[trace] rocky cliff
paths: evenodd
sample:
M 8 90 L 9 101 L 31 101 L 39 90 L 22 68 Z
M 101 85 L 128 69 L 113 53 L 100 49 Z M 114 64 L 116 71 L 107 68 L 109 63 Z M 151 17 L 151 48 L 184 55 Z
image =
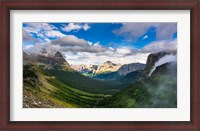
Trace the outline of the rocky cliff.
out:
M 139 70 L 144 70 L 145 66 L 145 64 L 137 63 L 133 63 L 129 64 L 126 64 L 120 67 L 118 71 L 119 75 L 124 75 L 124 76 L 129 73 L 132 72 Z
M 64 68 L 66 67 L 71 68 L 68 62 L 64 59 L 62 54 L 60 53 L 62 52 L 57 51 L 59 52 L 56 52 L 54 56 L 49 56 L 41 55 L 41 54 L 36 57 L 36 59 L 40 64 L 44 64 L 54 67 Z
M 168 55 L 173 54 L 171 55 L 176 55 L 176 51 L 164 51 L 162 52 L 151 54 L 148 56 L 146 64 L 144 71 L 145 74 L 148 74 L 154 66 L 155 64 L 158 60 L 166 55 Z

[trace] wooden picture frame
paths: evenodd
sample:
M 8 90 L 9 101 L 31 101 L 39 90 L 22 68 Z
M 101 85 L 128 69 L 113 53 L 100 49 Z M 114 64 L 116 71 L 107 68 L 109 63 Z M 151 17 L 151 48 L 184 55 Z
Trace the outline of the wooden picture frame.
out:
M 10 1 L 2 1 L 1 4 L 1 62 L 1 79 L 0 77 L 1 83 L 0 82 L 1 92 L 1 102 L 0 106 L 1 112 L 0 118 L 1 122 L 1 130 L 5 131 L 28 130 L 42 130 L 40 131 L 47 130 L 122 130 L 153 131 L 159 130 L 174 131 L 200 131 L 200 106 L 199 102 L 200 98 L 199 86 L 199 76 L 200 72 L 199 68 L 200 52 L 200 39 L 199 35 L 200 29 L 200 0 L 154 0 L 150 1 L 146 0 L 124 0 L 126 1 L 120 0 L 115 1 L 113 0 L 106 1 L 102 0 L 100 1 L 84 0 L 86 1 L 77 0 L 57 1 L 53 0 L 29 1 L 12 0 Z M 49 122 L 45 121 L 41 122 L 26 121 L 14 122 L 10 121 L 10 54 L 10 10 L 23 10 L 25 11 L 30 9 L 33 10 L 96 10 L 165 10 L 190 10 L 191 32 L 191 42 L 190 44 L 191 48 L 190 52 L 191 58 L 190 68 L 191 74 L 191 88 L 190 86 L 191 94 L 191 121 L 169 121 L 133 121 L 135 122 L 127 121 L 116 121 L 118 122 L 110 121 L 109 122 L 103 121 L 89 121 L 85 122 L 81 121 L 75 122 L 71 121 L 65 122 L 53 121 Z

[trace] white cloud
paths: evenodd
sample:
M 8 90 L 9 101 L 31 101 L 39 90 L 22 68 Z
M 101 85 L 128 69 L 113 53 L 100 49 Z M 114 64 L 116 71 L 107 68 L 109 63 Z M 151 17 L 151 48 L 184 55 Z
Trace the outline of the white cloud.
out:
M 100 42 L 97 42 L 93 44 L 95 46 L 100 45 Z
M 90 27 L 88 24 L 84 24 L 83 26 L 83 30 L 85 30 L 85 31 L 91 28 Z
M 31 22 L 31 24 L 24 27 L 23 35 L 24 39 L 29 39 L 30 33 L 34 33 L 36 32 L 39 37 L 39 38 L 43 38 L 45 42 L 43 43 L 37 43 L 37 41 L 35 45 L 28 45 L 23 47 L 23 50 L 29 54 L 39 54 L 42 49 L 43 48 L 47 48 L 46 49 L 49 54 L 53 54 L 57 51 L 60 51 L 65 54 L 66 58 L 67 61 L 71 64 L 101 64 L 108 60 L 113 62 L 114 63 L 126 64 L 131 63 L 139 62 L 142 63 L 146 63 L 146 60 L 149 54 L 149 53 L 153 53 L 166 50 L 176 50 L 177 46 L 177 40 L 163 40 L 157 41 L 150 43 L 140 50 L 124 46 L 125 47 L 121 47 L 113 48 L 110 44 L 110 47 L 106 47 L 104 46 L 99 42 L 94 43 L 86 40 L 85 39 L 81 39 L 73 35 L 65 35 L 60 32 L 61 31 L 56 30 L 56 27 L 46 24 L 41 24 L 45 26 L 43 27 L 39 24 L 33 24 L 33 26 Z M 143 28 L 140 33 L 136 32 L 137 35 L 136 35 L 132 32 L 134 36 L 138 36 L 145 32 L 145 31 L 150 27 L 146 25 L 141 28 Z M 53 41 L 48 40 L 49 37 L 56 37 L 57 39 Z M 157 30 L 165 30 L 161 28 L 163 26 L 155 26 Z M 159 37 L 164 36 L 162 35 L 166 33 L 161 33 Z M 167 28 L 172 31 L 171 26 Z M 142 38 L 148 38 L 148 36 L 147 35 Z M 87 28 L 85 27 L 83 28 L 84 25 L 82 25 L 82 29 Z M 125 22 L 123 26 L 127 25 Z M 131 31 L 132 30 L 129 30 L 126 26 L 127 30 Z M 137 27 L 138 29 L 142 27 L 140 27 Z
M 121 28 L 118 29 L 113 31 L 116 35 L 123 36 L 128 39 L 136 40 L 139 37 L 145 34 L 152 25 L 151 23 L 124 23 Z
M 83 41 L 87 43 L 86 44 L 82 46 L 79 45 L 83 44 L 78 42 L 78 44 L 74 46 L 68 46 L 68 44 L 60 45 L 62 42 L 60 44 L 42 43 L 38 43 L 34 45 L 29 47 L 29 46 L 24 47 L 25 52 L 29 54 L 33 53 L 34 54 L 38 54 L 43 49 L 41 48 L 46 48 L 48 53 L 54 55 L 56 51 L 61 51 L 64 55 L 65 53 L 66 60 L 71 64 L 101 64 L 105 62 L 106 61 L 112 61 L 113 63 L 120 64 L 126 64 L 139 62 L 142 63 L 146 63 L 147 58 L 150 53 L 154 53 L 167 50 L 176 50 L 177 43 L 177 39 L 173 41 L 158 41 L 150 43 L 139 51 L 135 49 L 131 49 L 130 47 L 121 47 L 117 48 L 109 47 L 108 48 L 103 46 L 99 43 L 100 44 L 92 45 L 87 42 L 88 41 Z M 71 37 L 79 40 L 77 37 Z
M 78 31 L 82 29 L 86 31 L 91 28 L 90 27 L 88 24 L 78 24 L 70 23 L 67 25 L 63 25 L 63 27 L 61 27 L 62 30 L 67 32 L 74 31 Z
M 134 41 L 138 39 L 140 37 L 146 34 L 151 28 L 155 28 L 156 32 L 156 35 L 157 39 L 172 39 L 173 35 L 177 30 L 177 23 L 124 23 L 121 28 L 118 29 L 113 31 L 116 35 L 123 36 L 128 40 L 130 40 Z
M 171 39 L 172 38 L 174 33 L 177 32 L 177 24 L 175 23 L 161 23 L 163 24 L 158 24 L 156 27 L 156 33 L 157 31 L 156 36 L 158 40 L 167 39 Z
M 27 31 L 23 29 L 22 31 L 23 35 L 22 33 L 23 37 L 23 41 L 26 42 L 30 42 L 35 43 L 40 41 L 37 39 L 36 39 L 30 35 Z
M 76 53 L 72 51 L 65 52 L 66 56 L 66 60 L 71 64 L 76 64 L 74 65 L 83 64 L 88 64 L 86 65 L 93 64 L 101 64 L 107 61 L 112 61 L 113 63 L 120 64 L 124 64 L 140 62 L 141 63 L 146 63 L 146 60 L 149 54 L 150 53 L 141 53 L 134 51 L 133 50 L 135 49 L 130 49 L 127 47 L 122 47 L 114 49 L 113 47 L 110 47 L 105 51 L 93 53 L 89 52 L 76 52 Z M 99 44 L 98 46 L 100 46 Z M 93 47 L 95 47 L 94 45 Z
M 87 41 L 90 46 L 94 44 L 93 43 L 89 41 Z
M 168 50 L 176 50 L 177 48 L 177 40 L 167 41 L 168 40 L 164 40 L 162 41 L 157 41 L 150 43 L 141 49 L 142 52 L 156 53 L 157 52 Z
M 98 42 L 94 43 L 94 44 L 83 39 L 80 39 L 75 36 L 71 35 L 68 35 L 64 37 L 51 42 L 53 46 L 54 45 L 58 45 L 61 46 L 63 51 L 67 51 L 80 52 L 89 52 L 91 53 L 104 52 L 109 49 L 105 47 L 104 47 Z
M 126 54 L 130 54 L 131 52 L 131 50 L 127 48 L 123 47 L 122 48 L 118 48 L 116 49 L 116 53 L 124 55 Z
M 81 25 L 72 23 L 69 23 L 69 24 L 63 27 L 62 28 L 63 31 L 69 32 L 73 30 L 80 30 L 82 28 Z
M 114 51 L 114 48 L 113 47 L 109 47 L 110 50 L 113 51 Z
M 46 23 L 42 23 L 36 22 L 32 23 L 30 22 L 26 22 L 28 23 L 23 23 L 26 25 L 22 28 L 30 34 L 31 34 L 31 33 L 36 35 L 40 38 L 37 38 L 44 42 L 48 42 L 51 40 L 48 38 L 60 38 L 64 36 L 66 36 L 58 30 L 57 27 L 54 26 L 50 24 Z
M 113 51 L 112 55 L 106 55 L 108 54 L 101 55 L 97 55 L 93 53 L 85 52 L 81 52 L 75 53 L 71 52 L 67 52 L 65 53 L 66 59 L 70 64 L 78 65 L 82 64 L 91 65 L 89 64 L 97 65 L 101 64 L 107 61 L 112 61 L 113 63 L 120 64 L 126 64 L 139 62 L 142 63 L 146 63 L 147 58 L 149 54 L 147 53 L 139 53 L 129 56 L 119 56 L 115 53 Z
M 23 23 L 27 26 L 23 27 L 23 30 L 24 28 L 27 32 L 31 33 L 29 32 L 36 33 L 37 33 L 43 30 L 44 31 L 50 31 L 54 29 L 58 29 L 56 27 L 52 25 L 47 23 L 33 22 L 34 23 L 30 22 Z
M 61 51 L 64 55 L 65 53 L 66 60 L 71 64 L 101 64 L 105 62 L 106 61 L 111 61 L 114 63 L 127 64 L 136 62 L 145 63 L 148 55 L 148 53 L 135 53 L 133 49 L 129 49 L 128 47 L 119 47 L 121 48 L 106 47 L 102 46 L 98 41 L 97 43 L 92 45 L 90 44 L 86 41 L 82 39 L 80 39 L 74 36 L 68 36 L 61 38 L 53 44 L 51 43 L 36 43 L 35 45 L 28 47 L 27 45 L 23 50 L 29 54 L 39 54 L 43 47 L 44 48 L 46 49 L 48 54 L 54 55 L 56 51 Z M 71 42 L 73 43 L 68 43 Z
M 66 36 L 59 31 L 55 30 L 52 30 L 50 31 L 45 32 L 45 34 L 47 37 L 56 38 L 62 37 Z
M 66 36 L 59 39 L 55 40 L 51 42 L 53 45 L 68 46 L 88 46 L 89 44 L 86 40 L 77 38 L 76 36 L 72 35 L 66 35 Z
M 36 43 L 36 44 L 28 48 L 24 47 L 26 48 L 23 48 L 24 51 L 29 54 L 40 54 L 40 50 L 41 52 L 42 48 L 45 48 L 46 49 L 48 54 L 52 55 L 56 53 L 55 52 L 59 51 L 61 48 L 60 46 L 56 45 L 52 45 L 49 43 Z
M 24 47 L 23 45 L 23 50 L 27 50 L 33 47 L 33 45 L 25 45 Z
M 145 39 L 149 38 L 148 37 L 148 35 L 146 35 L 142 38 Z

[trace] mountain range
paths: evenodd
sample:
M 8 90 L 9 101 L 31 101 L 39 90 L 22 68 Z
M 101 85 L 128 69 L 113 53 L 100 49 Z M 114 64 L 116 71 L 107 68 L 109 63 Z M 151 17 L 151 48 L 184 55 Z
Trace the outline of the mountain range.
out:
M 176 97 L 177 85 L 176 78 L 177 66 L 176 61 L 171 62 L 165 61 L 160 65 L 156 65 L 163 57 L 170 54 L 175 56 L 177 52 L 162 52 L 151 54 L 148 56 L 146 64 L 136 63 L 127 64 L 125 65 L 115 64 L 110 61 L 105 62 L 101 65 L 70 65 L 64 58 L 61 52 L 57 51 L 54 55 L 38 54 L 40 55 L 29 55 L 23 52 L 23 108 L 41 107 L 58 108 L 58 107 L 79 108 L 99 108 L 103 107 L 110 108 L 124 108 L 128 107 L 137 108 L 173 108 L 177 106 L 177 95 Z M 149 74 L 153 70 L 150 76 Z
M 86 65 L 81 64 L 83 65 L 71 65 L 72 68 L 77 71 L 83 74 L 89 74 L 93 75 L 104 74 L 117 71 L 121 66 L 121 64 L 115 64 L 110 61 L 107 61 L 102 64 L 100 65 L 88 65 L 90 66 Z
M 107 61 L 100 65 L 83 65 L 70 65 L 73 69 L 86 76 L 88 76 L 92 78 L 100 79 L 105 80 L 113 80 L 118 79 L 128 74 L 129 73 L 140 70 L 143 70 L 145 68 L 145 64 L 140 63 L 136 63 L 124 64 L 124 65 L 112 63 L 111 61 Z

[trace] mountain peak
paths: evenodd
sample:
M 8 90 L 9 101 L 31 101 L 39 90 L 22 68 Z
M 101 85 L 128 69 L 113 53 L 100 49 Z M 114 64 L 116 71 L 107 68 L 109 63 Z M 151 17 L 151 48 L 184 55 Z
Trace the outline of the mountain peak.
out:
M 104 65 L 116 65 L 110 61 L 107 61 L 102 64 Z
M 61 52 L 59 51 L 57 51 L 54 56 L 54 57 L 58 57 L 63 58 L 63 56 Z
M 45 64 L 55 68 L 64 69 L 71 69 L 70 65 L 69 64 L 63 57 L 62 53 L 58 51 L 57 51 L 54 56 L 48 56 L 42 55 L 38 55 L 36 59 L 37 59 L 37 61 L 43 64 Z
M 107 61 L 104 63 L 113 63 L 111 61 Z

